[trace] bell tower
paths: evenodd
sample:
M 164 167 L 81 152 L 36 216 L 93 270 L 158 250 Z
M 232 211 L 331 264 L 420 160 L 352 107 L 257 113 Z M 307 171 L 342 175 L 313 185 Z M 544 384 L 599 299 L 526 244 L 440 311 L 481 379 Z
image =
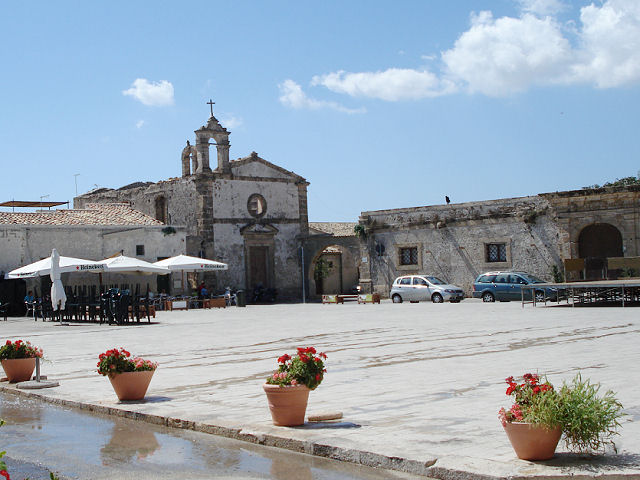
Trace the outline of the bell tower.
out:
M 207 104 L 211 106 L 211 115 L 208 120 L 206 125 L 195 131 L 196 136 L 197 166 L 197 170 L 193 173 L 211 172 L 209 157 L 209 139 L 214 138 L 217 152 L 217 161 L 218 165 L 215 171 L 221 173 L 230 173 L 229 154 L 229 138 L 230 132 L 220 125 L 219 121 L 213 116 L 213 104 L 216 104 L 210 100 Z

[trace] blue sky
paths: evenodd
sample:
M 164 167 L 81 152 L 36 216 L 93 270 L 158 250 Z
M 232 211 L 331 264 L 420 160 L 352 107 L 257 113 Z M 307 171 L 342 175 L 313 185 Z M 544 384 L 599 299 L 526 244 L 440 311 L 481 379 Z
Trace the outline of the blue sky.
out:
M 455 203 L 572 189 L 638 174 L 640 85 L 640 2 L 633 0 L 579 1 L 539 0 L 322 1 L 257 1 L 19 2 L 4 5 L 0 23 L 1 90 L 2 114 L 0 118 L 1 200 L 72 200 L 77 182 L 79 194 L 98 186 L 116 188 L 135 181 L 156 181 L 181 175 L 180 154 L 187 139 L 194 141 L 193 131 L 206 122 L 212 97 L 216 116 L 231 132 L 231 159 L 243 157 L 253 152 L 308 179 L 310 221 L 356 221 L 361 211 L 444 203 L 445 194 Z

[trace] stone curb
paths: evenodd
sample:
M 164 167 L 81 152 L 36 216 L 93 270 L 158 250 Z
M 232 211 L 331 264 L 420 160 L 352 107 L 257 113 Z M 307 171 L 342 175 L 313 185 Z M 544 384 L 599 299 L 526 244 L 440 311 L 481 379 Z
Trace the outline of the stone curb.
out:
M 14 395 L 37 399 L 53 404 L 91 412 L 142 421 L 152 424 L 195 431 L 260 445 L 274 447 L 287 450 L 351 463 L 368 467 L 398 471 L 443 480 L 497 480 L 507 478 L 511 480 L 558 480 L 562 478 L 599 480 L 640 479 L 640 474 L 617 472 L 609 474 L 600 472 L 592 475 L 584 475 L 572 473 L 544 474 L 488 475 L 484 473 L 463 470 L 458 467 L 437 466 L 438 459 L 424 462 L 401 457 L 383 455 L 362 450 L 346 448 L 270 434 L 250 431 L 239 427 L 230 427 L 137 412 L 121 408 L 98 405 L 51 397 L 27 390 L 20 390 L 13 386 L 0 385 L 0 390 Z
M 0 390 L 14 395 L 37 399 L 53 404 L 101 414 L 126 418 L 169 427 L 191 430 L 255 444 L 279 448 L 287 450 L 361 465 L 369 467 L 380 468 L 425 476 L 431 476 L 428 469 L 435 464 L 436 460 L 425 462 L 397 457 L 391 457 L 371 452 L 332 446 L 311 441 L 299 440 L 281 436 L 250 431 L 240 428 L 236 428 L 214 425 L 175 418 L 148 414 L 115 407 L 97 405 L 68 400 L 49 397 L 32 391 L 26 391 L 5 385 L 0 385 Z M 478 480 L 482 477 L 474 476 Z

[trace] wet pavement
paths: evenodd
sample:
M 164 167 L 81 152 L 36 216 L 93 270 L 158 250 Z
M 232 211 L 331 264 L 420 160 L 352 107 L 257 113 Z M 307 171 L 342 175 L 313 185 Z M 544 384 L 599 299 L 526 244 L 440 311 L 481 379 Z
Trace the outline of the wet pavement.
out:
M 50 400 L 97 408 L 102 412 L 123 413 L 131 412 L 148 421 L 157 421 L 354 462 L 404 470 L 442 478 L 459 476 L 536 477 L 579 475 L 592 476 L 640 476 L 640 383 L 632 380 L 632 366 L 640 364 L 640 310 L 633 308 L 522 307 L 519 303 L 484 304 L 470 299 L 458 304 L 416 304 L 274 305 L 214 310 L 159 312 L 155 325 L 126 326 L 88 325 L 65 326 L 13 318 L 1 326 L 5 339 L 25 338 L 44 348 L 48 361 L 42 371 L 61 383 L 59 387 L 33 392 Z M 528 372 L 547 373 L 550 381 L 560 387 L 563 380 L 570 380 L 577 372 L 617 392 L 626 413 L 617 443 L 620 454 L 588 459 L 568 454 L 561 444 L 555 461 L 534 464 L 517 460 L 496 417 L 499 407 L 508 405 L 503 378 Z M 330 410 L 344 412 L 343 421 L 337 424 L 308 424 L 297 429 L 272 426 L 261 385 L 276 365 L 277 356 L 309 344 L 327 353 L 328 372 L 322 385 L 310 395 L 308 413 Z M 159 362 L 145 402 L 119 404 L 108 381 L 94 372 L 98 353 L 122 345 L 134 353 Z
M 134 479 L 138 480 L 172 478 L 191 479 L 212 479 L 337 480 L 375 480 L 411 478 L 408 474 L 378 470 L 337 461 L 247 443 L 192 431 L 159 426 L 128 419 L 86 413 L 8 394 L 0 393 L 0 416 L 8 422 L 0 430 L 0 444 L 8 453 L 6 458 L 12 478 L 48 479 L 50 470 L 62 479 Z

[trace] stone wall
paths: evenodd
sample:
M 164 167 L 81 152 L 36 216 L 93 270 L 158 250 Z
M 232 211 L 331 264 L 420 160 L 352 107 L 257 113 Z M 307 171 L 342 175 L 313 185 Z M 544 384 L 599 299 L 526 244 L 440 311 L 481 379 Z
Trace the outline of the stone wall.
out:
M 518 198 L 440 206 L 370 212 L 363 212 L 360 223 L 366 227 L 366 237 L 361 239 L 361 253 L 366 260 L 361 267 L 361 282 L 364 288 L 388 296 L 390 285 L 398 275 L 420 273 L 438 276 L 446 281 L 461 286 L 470 296 L 473 281 L 479 274 L 493 270 L 517 270 L 526 271 L 549 281 L 553 265 L 560 266 L 561 262 L 559 243 L 560 233 L 555 217 L 547 201 L 539 197 Z M 488 244 L 504 244 L 506 248 L 506 261 L 489 262 L 487 258 Z M 400 259 L 401 248 L 417 248 L 417 264 L 402 265 Z
M 53 248 L 57 248 L 59 255 L 94 260 L 101 260 L 122 251 L 125 255 L 151 262 L 157 261 L 159 257 L 170 257 L 184 252 L 186 233 L 183 228 L 176 228 L 176 233 L 167 235 L 162 232 L 162 226 L 77 226 L 65 225 L 61 226 L 33 225 L 26 226 L 0 225 L 0 237 L 3 247 L 0 251 L 0 270 L 7 272 L 49 256 Z M 98 281 L 92 274 L 65 274 L 65 285 L 79 285 L 86 284 L 97 285 Z M 122 282 L 140 283 L 142 279 L 121 275 L 113 276 L 109 274 L 111 278 L 105 278 L 105 282 L 123 283 Z M 144 255 L 136 255 L 136 245 L 144 245 Z M 155 290 L 155 278 L 151 288 Z M 40 280 L 28 280 L 30 284 Z M 150 277 L 146 277 L 143 282 L 149 281 Z

